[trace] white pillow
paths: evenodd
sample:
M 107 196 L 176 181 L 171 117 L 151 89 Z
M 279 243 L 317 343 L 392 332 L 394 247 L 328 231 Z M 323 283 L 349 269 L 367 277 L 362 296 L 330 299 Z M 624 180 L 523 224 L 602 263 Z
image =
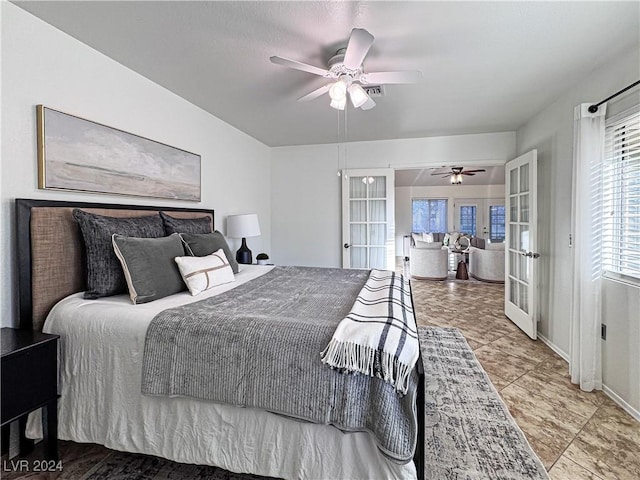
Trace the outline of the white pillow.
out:
M 423 233 L 422 236 L 422 241 L 429 243 L 430 243 L 434 242 L 434 238 L 432 233 Z
M 413 233 L 412 231 L 411 235 L 413 239 L 414 243 L 419 241 L 423 241 L 423 234 L 421 233 Z
M 219 250 L 209 255 L 201 257 L 186 256 L 174 258 L 177 264 L 183 279 L 191 294 L 195 296 L 204 291 L 216 286 L 232 282 L 235 280 L 232 268 L 229 264 L 223 249 Z

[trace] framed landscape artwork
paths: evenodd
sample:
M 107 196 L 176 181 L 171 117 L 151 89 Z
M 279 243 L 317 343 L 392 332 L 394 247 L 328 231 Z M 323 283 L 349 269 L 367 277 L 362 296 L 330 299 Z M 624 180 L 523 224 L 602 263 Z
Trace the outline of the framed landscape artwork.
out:
M 39 188 L 67 190 L 97 193 L 140 196 L 193 201 L 201 201 L 201 156 L 110 127 L 38 105 L 37 110 L 37 131 L 39 174 Z

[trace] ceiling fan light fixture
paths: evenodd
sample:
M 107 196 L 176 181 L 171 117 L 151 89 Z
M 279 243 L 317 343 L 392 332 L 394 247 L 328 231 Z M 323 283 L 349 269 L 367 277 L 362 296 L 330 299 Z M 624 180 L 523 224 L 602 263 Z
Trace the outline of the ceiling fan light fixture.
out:
M 343 110 L 345 109 L 347 100 L 346 96 L 341 99 L 332 99 L 330 103 L 330 106 L 335 109 L 339 110 Z
M 451 175 L 451 184 L 462 184 L 462 174 L 460 173 L 453 173 L 455 174 Z
M 359 84 L 355 84 L 355 83 L 350 85 L 348 89 L 350 98 L 352 103 L 355 108 L 358 108 L 365 104 L 369 98 L 369 97 L 363 88 Z
M 343 79 L 341 78 L 332 85 L 329 90 L 329 94 L 332 100 L 339 101 L 346 100 L 347 90 L 347 86 Z

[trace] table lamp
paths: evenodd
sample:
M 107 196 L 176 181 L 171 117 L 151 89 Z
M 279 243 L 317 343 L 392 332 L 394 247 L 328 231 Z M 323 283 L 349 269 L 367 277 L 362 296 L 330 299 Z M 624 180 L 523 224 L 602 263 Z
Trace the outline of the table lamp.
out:
M 252 251 L 247 247 L 246 238 L 261 235 L 257 214 L 243 214 L 239 215 L 232 215 L 227 217 L 227 236 L 234 238 L 241 238 L 242 242 L 241 246 L 236 253 L 236 259 L 239 264 L 252 264 Z

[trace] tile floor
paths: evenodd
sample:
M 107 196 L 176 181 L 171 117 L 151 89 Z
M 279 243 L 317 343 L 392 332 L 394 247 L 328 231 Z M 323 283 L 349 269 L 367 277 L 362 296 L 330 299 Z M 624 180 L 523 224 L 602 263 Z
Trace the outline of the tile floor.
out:
M 567 363 L 541 341 L 532 341 L 503 315 L 504 285 L 464 281 L 435 281 L 411 280 L 417 319 L 420 325 L 429 325 L 455 327 L 461 330 L 522 430 L 554 480 L 607 479 L 640 479 L 640 424 L 601 392 L 586 393 L 570 383 Z

